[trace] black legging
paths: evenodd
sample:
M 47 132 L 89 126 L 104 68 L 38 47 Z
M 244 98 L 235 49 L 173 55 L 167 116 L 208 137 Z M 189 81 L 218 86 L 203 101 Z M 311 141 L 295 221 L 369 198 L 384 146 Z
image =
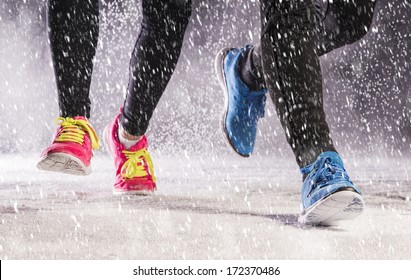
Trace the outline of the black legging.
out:
M 315 21 L 316 25 L 317 41 L 316 46 L 318 56 L 321 56 L 343 46 L 356 42 L 365 36 L 371 25 L 375 7 L 377 0 L 352 0 L 348 1 L 340 0 L 334 0 L 331 4 L 329 0 L 313 0 L 316 17 Z M 263 73 L 261 57 L 261 46 L 258 44 L 251 49 L 247 50 L 244 54 L 244 58 L 239 60 L 242 78 L 253 90 L 258 90 L 262 88 L 266 88 L 265 81 Z M 266 25 L 263 29 L 267 29 Z
M 146 131 L 154 110 L 164 91 L 175 69 L 180 53 L 183 42 L 185 31 L 191 15 L 191 0 L 143 0 L 143 20 L 139 37 L 137 40 L 130 63 L 130 75 L 127 96 L 125 101 L 121 118 L 121 123 L 125 130 L 133 135 L 143 135 Z
M 49 34 L 52 56 L 53 60 L 59 100 L 60 115 L 64 117 L 85 116 L 90 118 L 90 105 L 89 92 L 93 67 L 93 59 L 96 52 L 99 30 L 99 8 L 98 1 L 74 0 L 49 0 L 48 18 Z
M 169 81 L 177 63 L 182 45 L 184 35 L 191 13 L 191 0 L 142 0 L 143 18 L 140 31 L 130 62 L 130 74 L 128 90 L 121 118 L 122 124 L 126 131 L 134 135 L 141 135 L 145 133 L 152 114 Z M 90 118 L 90 105 L 89 92 L 93 66 L 93 58 L 97 48 L 99 9 L 98 0 L 49 0 L 49 34 L 58 90 L 60 114 L 64 117 L 85 116 Z
M 323 109 L 322 90 L 322 76 L 318 56 L 324 54 L 344 45 L 355 42 L 365 35 L 371 24 L 374 9 L 376 1 L 367 0 L 334 0 L 332 4 L 327 1 L 315 0 L 315 7 L 311 0 L 291 0 L 287 1 L 271 0 L 260 0 L 262 24 L 262 33 L 261 44 L 249 50 L 239 62 L 241 76 L 246 79 L 254 90 L 263 87 L 268 88 L 288 141 L 296 157 L 298 163 L 301 167 L 313 162 L 322 151 L 335 151 Z

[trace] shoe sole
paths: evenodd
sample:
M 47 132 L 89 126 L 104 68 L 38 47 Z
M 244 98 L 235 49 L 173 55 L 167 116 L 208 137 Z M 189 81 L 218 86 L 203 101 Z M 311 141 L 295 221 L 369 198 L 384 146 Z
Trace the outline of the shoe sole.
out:
M 300 223 L 314 225 L 332 226 L 336 225 L 341 221 L 354 219 L 362 213 L 364 208 L 364 201 L 360 194 L 351 190 L 342 190 L 332 194 L 320 201 L 319 201 L 302 213 L 299 219 Z
M 119 196 L 126 195 L 134 195 L 145 196 L 149 196 L 155 194 L 155 189 L 151 191 L 152 190 L 142 190 L 124 191 L 120 191 L 113 189 L 113 195 Z
M 89 175 L 92 171 L 91 166 L 85 166 L 81 160 L 74 156 L 64 153 L 52 153 L 41 159 L 37 164 L 37 168 L 41 170 L 48 171 L 59 172 L 73 175 L 77 175 L 82 176 Z
M 215 60 L 215 69 L 220 87 L 221 87 L 224 92 L 224 109 L 223 113 L 221 117 L 220 126 L 222 131 L 228 147 L 238 155 L 245 157 L 250 157 L 250 154 L 242 154 L 237 151 L 231 141 L 228 134 L 226 127 L 226 121 L 228 110 L 228 94 L 225 74 L 223 70 L 224 68 L 224 61 L 227 54 L 232 48 L 223 48 L 217 53 Z
M 113 195 L 119 196 L 124 195 L 150 195 L 154 194 L 155 191 L 157 187 L 156 187 L 152 190 L 129 190 L 131 191 L 118 190 L 113 188 Z M 114 161 L 114 159 L 113 154 L 108 144 L 107 137 L 107 129 L 108 125 L 104 128 L 103 133 L 103 142 L 108 152 Z

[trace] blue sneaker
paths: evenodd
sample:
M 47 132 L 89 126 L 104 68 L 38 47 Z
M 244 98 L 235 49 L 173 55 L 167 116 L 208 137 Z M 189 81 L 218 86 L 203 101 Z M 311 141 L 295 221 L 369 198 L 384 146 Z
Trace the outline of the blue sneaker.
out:
M 224 91 L 225 95 L 225 104 L 222 119 L 222 129 L 229 145 L 236 153 L 244 157 L 250 156 L 253 152 L 256 136 L 258 119 L 264 117 L 265 103 L 267 90 L 255 91 L 251 90 L 240 78 L 237 67 L 238 60 L 243 52 L 253 46 L 247 46 L 241 49 L 235 48 L 224 48 L 216 55 L 215 65 L 216 71 L 220 85 Z
M 321 225 L 335 225 L 337 221 L 343 220 L 352 219 L 361 214 L 364 208 L 364 202 L 361 195 L 361 190 L 353 184 L 344 168 L 343 162 L 336 152 L 329 151 L 321 153 L 315 162 L 305 167 L 301 168 L 301 173 L 306 176 L 302 186 L 301 194 L 302 206 L 302 213 L 299 221 L 306 224 Z

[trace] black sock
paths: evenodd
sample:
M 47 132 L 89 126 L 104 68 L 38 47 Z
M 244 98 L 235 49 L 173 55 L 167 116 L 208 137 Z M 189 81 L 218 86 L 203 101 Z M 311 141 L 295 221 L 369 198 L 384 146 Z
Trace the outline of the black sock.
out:
M 242 53 L 242 55 L 238 61 L 238 70 L 240 77 L 245 84 L 252 90 L 259 91 L 266 88 L 265 83 L 261 62 L 261 55 L 260 46 L 258 45 L 251 48 L 246 49 L 246 51 Z

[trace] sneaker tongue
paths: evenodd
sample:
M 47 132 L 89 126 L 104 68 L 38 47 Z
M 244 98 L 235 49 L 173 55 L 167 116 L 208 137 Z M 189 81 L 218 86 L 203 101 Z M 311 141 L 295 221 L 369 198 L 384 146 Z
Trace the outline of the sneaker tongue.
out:
M 344 165 L 338 153 L 332 151 L 328 151 L 321 154 L 319 158 L 321 157 L 322 158 L 326 157 L 330 159 L 330 162 L 336 165 L 338 165 L 342 167 L 344 167 Z
M 100 146 L 98 137 L 94 129 L 90 124 L 87 118 L 83 116 L 76 116 L 70 119 L 74 120 L 73 124 L 81 130 L 87 132 L 88 136 L 90 139 L 92 145 L 92 149 L 99 149 Z M 69 119 L 71 118 L 66 118 Z M 77 124 L 76 122 L 77 120 Z
M 71 118 L 74 120 L 80 120 L 88 122 L 88 119 L 86 117 L 82 116 L 78 116 Z M 78 128 L 83 131 L 87 131 L 82 125 L 74 124 L 72 125 L 74 125 Z
M 88 119 L 86 117 L 82 116 L 77 116 L 72 118 L 75 120 L 83 120 L 88 122 Z
M 324 152 L 319 155 L 316 161 L 308 165 L 301 168 L 300 171 L 303 175 L 304 177 L 312 171 L 315 167 L 315 165 L 325 158 L 329 159 L 329 162 L 333 164 L 334 165 L 338 165 L 342 167 L 344 167 L 344 165 L 340 157 L 337 152 L 331 151 L 326 151 L 328 152 Z
M 129 149 L 129 151 L 134 152 L 148 147 L 148 143 L 147 139 L 145 135 L 143 135 L 141 139 L 142 140 L 138 140 L 140 141 L 138 142 L 133 146 Z
M 315 163 L 315 162 L 313 163 L 308 165 L 301 168 L 300 167 L 300 171 L 303 176 L 303 181 L 307 175 L 313 170 Z

